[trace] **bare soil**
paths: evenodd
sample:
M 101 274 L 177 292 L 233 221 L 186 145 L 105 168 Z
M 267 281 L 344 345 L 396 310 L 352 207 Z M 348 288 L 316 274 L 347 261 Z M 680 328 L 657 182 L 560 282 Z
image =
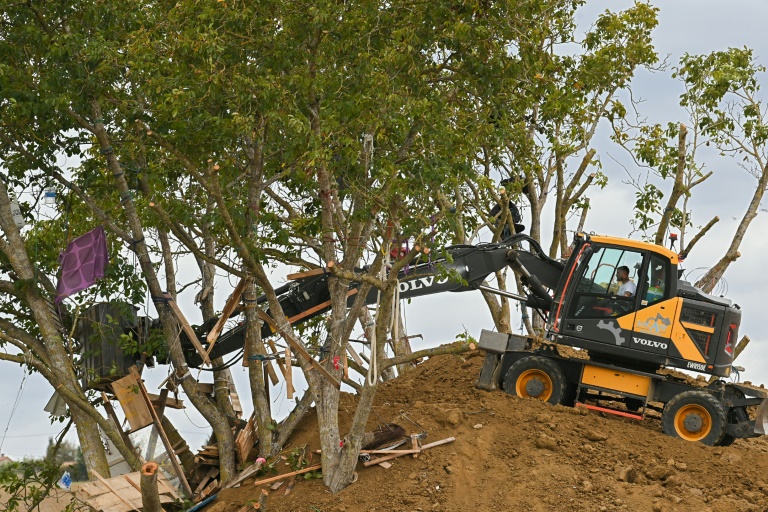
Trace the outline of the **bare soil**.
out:
M 371 431 L 384 424 L 393 422 L 405 428 L 408 434 L 427 432 L 424 444 L 455 436 L 454 442 L 426 450 L 416 458 L 406 456 L 391 460 L 392 468 L 357 466 L 358 481 L 335 495 L 328 493 L 321 480 L 298 480 L 290 495 L 284 495 L 284 486 L 268 495 L 265 508 L 270 512 L 477 511 L 519 510 L 536 511 L 697 511 L 731 512 L 768 510 L 768 438 L 738 440 L 730 447 L 707 447 L 662 435 L 659 415 L 654 413 L 640 421 L 508 396 L 502 391 L 488 392 L 474 388 L 485 353 L 476 351 L 459 356 L 440 356 L 429 359 L 404 376 L 380 385 L 369 426 Z M 205 512 L 235 512 L 250 502 L 257 502 L 263 486 L 255 486 L 250 478 L 239 487 L 218 492 L 218 498 L 207 507 Z M 283 452 L 287 457 L 294 449 L 307 445 L 312 450 L 319 449 L 316 418 L 311 413 Z M 341 427 L 348 425 L 354 412 L 355 396 L 343 395 L 340 416 Z M 292 471 L 285 462 L 277 465 L 280 473 Z

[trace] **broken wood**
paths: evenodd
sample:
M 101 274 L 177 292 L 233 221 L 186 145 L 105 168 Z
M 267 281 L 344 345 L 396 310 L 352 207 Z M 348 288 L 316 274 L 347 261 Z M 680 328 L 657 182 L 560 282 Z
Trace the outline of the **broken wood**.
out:
M 153 406 L 157 409 L 160 405 L 164 391 L 166 392 L 165 407 L 173 409 L 180 410 L 185 408 L 183 400 L 180 400 L 176 398 L 167 397 L 168 389 L 162 389 L 160 395 L 152 393 L 147 393 L 150 399 Z
M 245 465 L 255 442 L 255 415 L 252 414 L 245 426 L 237 435 L 235 439 L 235 443 L 238 455 L 241 463 Z
M 277 482 L 270 487 L 271 490 L 275 491 L 279 489 L 285 482 L 286 481 L 282 480 Z
M 269 493 L 266 489 L 262 489 L 259 498 L 258 503 L 259 507 L 257 508 L 260 510 L 266 510 L 266 500 L 269 494 Z
M 102 477 L 95 469 L 91 469 L 91 472 L 110 492 L 116 496 L 124 503 L 128 506 L 130 510 L 136 509 L 136 507 L 110 484 L 109 481 Z
M 378 464 L 384 461 L 386 461 L 406 455 L 408 455 L 404 453 L 396 453 L 394 454 L 374 459 L 364 462 L 364 466 L 367 467 Z M 423 450 L 438 446 L 449 443 L 455 441 L 456 438 L 450 437 L 445 439 L 421 446 L 421 448 L 418 453 Z M 400 450 L 403 451 L 407 451 L 413 454 L 413 450 Z
M 120 422 L 112 405 L 105 392 L 101 392 L 104 407 L 106 412 L 108 416 L 113 422 L 116 428 L 119 432 L 123 440 L 128 448 L 132 450 L 134 449 L 133 445 L 128 435 L 121 427 Z
M 218 466 L 213 466 L 208 470 L 194 491 L 194 494 L 197 494 L 201 492 L 209 482 L 210 480 L 218 475 L 219 471 Z
M 218 487 L 218 480 L 213 480 L 208 486 L 204 488 L 204 489 L 196 499 L 197 502 L 204 500 L 208 496 L 214 492 Z
M 259 459 L 251 466 L 242 471 L 239 476 L 235 479 L 226 484 L 222 489 L 225 489 L 233 487 L 252 475 L 258 471 L 261 467 L 265 461 L 264 459 Z
M 207 351 L 208 356 L 221 333 L 227 321 L 235 310 L 238 304 L 247 283 L 247 278 L 242 278 L 237 285 L 232 293 L 229 297 L 217 322 L 207 335 L 206 339 L 209 344 Z
M 294 395 L 294 390 L 292 382 L 292 358 L 291 353 L 290 346 L 286 346 L 285 353 L 285 375 L 286 385 L 287 399 L 293 399 Z
M 176 317 L 183 330 L 198 353 L 202 357 L 203 364 L 211 366 L 211 362 L 207 351 L 203 347 L 191 326 L 172 297 L 169 293 L 163 293 L 163 296 L 166 300 L 166 302 Z
M 328 273 L 328 269 L 323 267 L 317 267 L 319 268 L 312 269 L 305 271 L 296 273 L 288 274 L 287 277 L 288 280 L 294 280 L 301 279 L 314 276 Z
M 138 383 L 140 376 L 130 374 L 110 384 L 122 408 L 130 427 L 131 431 L 135 431 L 145 427 L 153 422 L 152 415 L 150 411 L 151 406 L 147 405 L 139 391 Z
M 252 484 L 255 486 L 273 482 L 290 476 L 297 475 L 320 469 L 322 468 L 322 464 L 311 466 L 300 470 L 288 473 L 274 477 L 261 480 L 257 481 Z
M 141 380 L 136 367 L 132 366 L 129 370 L 136 378 L 141 395 L 150 410 L 156 428 L 170 459 L 176 473 L 180 480 L 184 494 L 188 497 L 192 495 L 192 491 L 188 482 L 172 448 L 172 446 L 165 433 L 162 427 L 161 421 L 152 406 L 146 390 Z
M 157 473 L 158 469 L 158 465 L 154 462 L 148 462 L 141 467 L 141 474 L 140 487 L 142 498 L 142 504 L 145 512 L 162 512 L 163 510 L 160 500 L 157 481 L 158 477 Z

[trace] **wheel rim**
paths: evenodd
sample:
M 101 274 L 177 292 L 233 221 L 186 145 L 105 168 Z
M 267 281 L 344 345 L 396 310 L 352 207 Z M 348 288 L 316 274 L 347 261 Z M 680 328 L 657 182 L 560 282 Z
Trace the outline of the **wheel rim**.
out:
M 550 376 L 542 370 L 535 369 L 531 369 L 523 372 L 518 378 L 516 382 L 516 394 L 521 397 L 530 398 L 534 398 L 546 401 L 552 396 L 553 385 Z
M 696 404 L 688 404 L 680 409 L 675 416 L 675 428 L 679 436 L 683 439 L 690 441 L 699 441 L 705 438 L 710 432 L 712 428 L 712 418 L 708 410 L 703 406 Z

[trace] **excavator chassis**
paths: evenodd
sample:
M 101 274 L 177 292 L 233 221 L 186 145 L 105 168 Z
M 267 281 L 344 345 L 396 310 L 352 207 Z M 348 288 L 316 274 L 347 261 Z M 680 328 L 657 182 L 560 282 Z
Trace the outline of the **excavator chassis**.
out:
M 678 377 L 587 359 L 560 356 L 554 344 L 546 344 L 531 350 L 531 338 L 482 330 L 478 347 L 487 353 L 476 387 L 488 391 L 503 389 L 509 394 L 545 400 L 550 403 L 572 406 L 579 405 L 599 411 L 640 420 L 644 419 L 647 408 L 661 412 L 664 432 L 675 437 L 711 445 L 729 445 L 737 439 L 765 435 L 768 424 L 768 392 L 760 388 L 717 380 L 704 387 L 690 384 Z M 757 406 L 756 419 L 750 419 L 748 410 Z M 616 402 L 625 404 L 625 409 L 615 407 Z

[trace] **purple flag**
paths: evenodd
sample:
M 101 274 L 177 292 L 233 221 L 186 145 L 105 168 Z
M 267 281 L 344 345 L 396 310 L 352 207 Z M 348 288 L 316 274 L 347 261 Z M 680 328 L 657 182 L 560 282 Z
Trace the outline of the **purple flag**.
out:
M 54 303 L 59 304 L 65 298 L 90 286 L 95 283 L 97 279 L 103 277 L 108 259 L 106 238 L 103 226 L 100 226 L 70 242 L 64 252 L 60 255 L 59 260 L 61 264 L 61 276 L 57 286 L 57 296 Z

